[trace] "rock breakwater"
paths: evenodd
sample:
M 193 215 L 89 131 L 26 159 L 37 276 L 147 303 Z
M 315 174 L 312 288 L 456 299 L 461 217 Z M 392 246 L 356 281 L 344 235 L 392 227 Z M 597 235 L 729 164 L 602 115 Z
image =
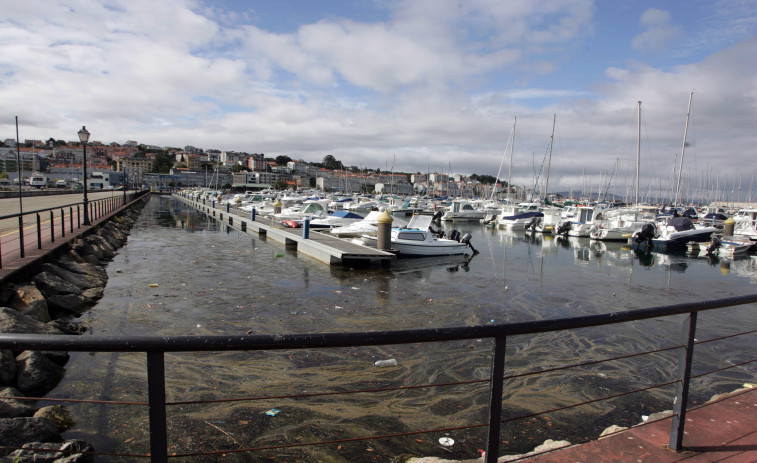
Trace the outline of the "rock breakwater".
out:
M 101 298 L 108 279 L 104 266 L 125 243 L 132 227 L 148 198 L 144 197 L 85 235 L 81 236 L 56 253 L 35 264 L 29 281 L 4 282 L 5 286 L 0 293 L 0 333 L 71 335 L 83 334 L 87 328 L 67 320 L 88 310 Z M 61 433 L 73 425 L 65 407 L 57 406 L 37 408 L 35 398 L 42 397 L 53 389 L 63 377 L 69 356 L 67 352 L 49 352 L 0 350 L 0 446 L 17 449 L 0 449 L 0 461 L 24 462 L 28 461 L 65 462 L 69 463 L 93 461 L 92 446 L 79 440 L 62 441 Z

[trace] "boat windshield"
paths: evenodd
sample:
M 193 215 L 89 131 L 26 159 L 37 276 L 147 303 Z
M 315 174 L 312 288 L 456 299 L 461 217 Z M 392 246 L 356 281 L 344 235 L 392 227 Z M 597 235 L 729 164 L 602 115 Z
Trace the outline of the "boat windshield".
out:
M 426 215 L 414 215 L 408 223 L 405 229 L 412 229 L 427 230 L 430 226 L 434 216 Z

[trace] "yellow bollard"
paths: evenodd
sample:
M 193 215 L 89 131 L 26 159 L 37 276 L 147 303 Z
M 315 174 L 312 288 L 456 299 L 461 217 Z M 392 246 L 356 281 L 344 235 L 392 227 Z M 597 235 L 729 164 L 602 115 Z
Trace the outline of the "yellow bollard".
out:
M 734 219 L 729 217 L 728 219 L 724 221 L 724 235 L 727 236 L 733 236 L 735 224 L 735 223 Z
M 392 218 L 390 214 L 385 210 L 379 217 L 378 220 L 377 250 L 391 250 L 391 230 Z

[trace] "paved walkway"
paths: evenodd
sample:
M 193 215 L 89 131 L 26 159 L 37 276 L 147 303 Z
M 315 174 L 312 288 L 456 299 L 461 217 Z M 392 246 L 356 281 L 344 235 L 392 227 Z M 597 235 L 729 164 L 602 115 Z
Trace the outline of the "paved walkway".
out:
M 700 463 L 706 462 L 751 463 L 757 462 L 757 387 L 737 392 L 719 401 L 694 408 L 687 411 L 684 440 L 684 452 L 674 452 L 668 448 L 671 425 L 671 417 L 630 429 L 599 440 L 520 460 L 533 463 L 564 462 L 589 463 L 593 462 L 654 463 L 683 462 Z
M 37 234 L 36 215 L 32 214 L 24 217 L 24 258 L 20 256 L 18 233 L 18 218 L 0 220 L 0 255 L 1 259 L 0 281 L 18 272 L 23 272 L 25 267 L 33 263 L 50 252 L 83 234 L 92 227 L 107 219 L 113 212 L 91 220 L 91 226 L 78 225 L 80 219 L 74 211 L 74 218 L 70 216 L 69 208 L 65 207 L 63 213 L 56 209 L 54 221 L 52 226 L 48 214 L 40 224 L 41 230 L 41 248 L 37 244 Z M 71 203 L 80 199 L 82 195 L 59 195 L 24 198 L 24 211 L 53 207 Z M 19 198 L 0 199 L 0 213 L 17 214 L 19 207 Z M 107 198 L 123 193 L 109 191 L 90 194 L 90 201 Z M 51 238 L 51 225 L 55 230 L 55 242 Z

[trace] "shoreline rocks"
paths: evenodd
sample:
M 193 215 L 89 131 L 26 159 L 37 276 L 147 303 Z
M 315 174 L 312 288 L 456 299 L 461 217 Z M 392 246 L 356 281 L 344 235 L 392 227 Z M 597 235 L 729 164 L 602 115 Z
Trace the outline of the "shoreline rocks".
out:
M 0 333 L 72 335 L 81 335 L 87 330 L 83 325 L 68 321 L 69 317 L 80 315 L 96 304 L 103 294 L 108 278 L 104 266 L 124 244 L 146 201 L 146 196 L 73 243 L 64 251 L 39 264 L 31 281 L 19 282 L 0 291 Z M 79 440 L 63 441 L 60 434 L 73 424 L 65 407 L 55 406 L 38 409 L 32 400 L 24 400 L 25 397 L 42 397 L 56 387 L 65 374 L 65 366 L 69 357 L 68 352 L 13 351 L 0 349 L 0 445 L 24 448 L 16 451 L 0 450 L 0 462 L 21 462 L 42 461 L 56 463 L 93 462 L 93 455 L 79 452 L 93 452 L 92 446 Z

